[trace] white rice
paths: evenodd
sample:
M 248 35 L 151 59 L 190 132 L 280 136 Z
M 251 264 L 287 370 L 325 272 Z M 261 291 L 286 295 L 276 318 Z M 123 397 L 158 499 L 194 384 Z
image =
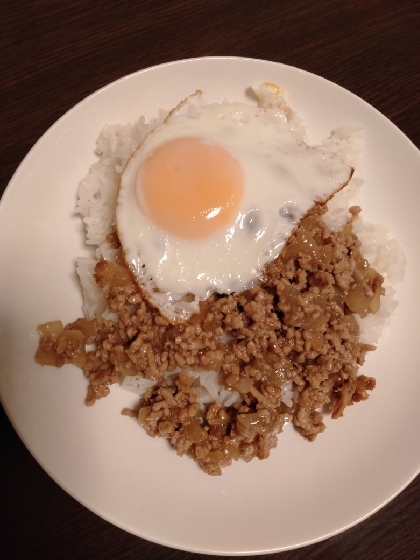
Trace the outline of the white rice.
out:
M 77 209 L 86 225 L 86 244 L 96 246 L 96 259 L 77 258 L 77 272 L 81 282 L 84 302 L 83 311 L 87 318 L 104 318 L 117 323 L 119 317 L 107 310 L 105 300 L 93 277 L 94 266 L 101 257 L 113 262 L 116 252 L 105 239 L 112 229 L 120 176 L 129 158 L 153 127 L 164 120 L 167 113 L 161 111 L 158 119 L 150 124 L 146 124 L 143 116 L 133 124 L 105 126 L 98 138 L 96 152 L 99 158 L 92 166 L 87 176 L 81 181 Z M 385 279 L 386 295 L 381 298 L 381 307 L 378 313 L 359 320 L 361 331 L 361 342 L 377 344 L 383 329 L 390 324 L 392 315 L 398 303 L 395 299 L 394 283 L 403 280 L 405 263 L 404 255 L 397 241 L 392 238 L 388 227 L 367 224 L 359 217 L 354 223 L 354 229 L 362 243 L 362 254 Z M 357 168 L 362 152 L 362 129 L 352 126 L 343 126 L 334 130 L 329 138 L 322 143 L 323 147 L 333 152 L 350 166 Z M 241 397 L 236 391 L 228 391 L 217 382 L 217 374 L 213 371 L 196 371 L 190 370 L 189 374 L 195 378 L 199 395 L 199 403 L 203 405 L 216 401 L 228 407 Z M 348 207 L 354 203 L 364 181 L 354 176 L 346 188 L 336 194 L 328 204 L 328 212 L 324 217 L 326 223 L 332 230 L 340 230 L 349 216 Z M 124 388 L 142 394 L 155 383 L 137 376 L 126 376 L 122 384 Z M 304 122 L 294 112 L 290 124 L 297 137 L 305 138 Z M 283 402 L 290 407 L 293 399 L 293 383 L 289 381 L 282 385 Z M 284 99 L 278 106 L 285 106 Z

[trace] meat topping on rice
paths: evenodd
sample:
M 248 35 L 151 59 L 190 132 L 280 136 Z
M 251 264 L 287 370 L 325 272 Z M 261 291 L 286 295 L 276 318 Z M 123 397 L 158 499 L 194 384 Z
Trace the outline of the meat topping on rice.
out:
M 317 204 L 289 240 L 281 255 L 266 267 L 261 282 L 244 293 L 211 296 L 187 323 L 173 325 L 148 304 L 121 257 L 113 263 L 101 259 L 95 267 L 95 280 L 104 293 L 109 311 L 118 317 L 117 321 L 102 320 L 102 324 L 81 319 L 64 328 L 59 321 L 40 326 L 40 342 L 36 358 L 38 362 L 59 366 L 71 362 L 82 368 L 90 383 L 86 403 L 91 405 L 109 393 L 109 385 L 120 382 L 127 376 L 138 376 L 150 381 L 151 386 L 140 399 L 137 411 L 124 410 L 124 414 L 135 416 L 150 436 L 166 437 L 179 455 L 188 454 L 209 474 L 218 475 L 223 467 L 238 459 L 266 458 L 277 443 L 277 436 L 286 421 L 292 420 L 299 433 L 311 441 L 325 429 L 323 412 L 329 411 L 334 419 L 341 416 L 345 407 L 366 398 L 375 385 L 375 379 L 357 375 L 366 353 L 376 348 L 359 342 L 359 327 L 355 315 L 362 317 L 378 311 L 383 279 L 362 256 L 358 239 L 352 230 L 351 219 L 337 232 L 330 230 L 322 219 L 326 208 Z M 228 407 L 216 402 L 201 406 L 195 372 L 210 370 L 217 373 L 219 383 L 232 393 L 237 392 L 239 399 Z M 96 349 L 86 352 L 85 346 L 96 339 Z M 286 385 L 291 387 L 291 398 L 284 398 Z M 351 211 L 354 218 L 361 210 L 354 206 Z M 116 248 L 119 242 L 114 235 L 112 242 Z

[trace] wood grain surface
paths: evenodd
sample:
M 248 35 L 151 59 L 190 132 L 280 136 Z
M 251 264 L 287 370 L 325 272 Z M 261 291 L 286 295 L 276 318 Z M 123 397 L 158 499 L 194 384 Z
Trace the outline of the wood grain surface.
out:
M 3 192 L 20 162 L 40 136 L 65 112 L 95 90 L 125 75 L 149 66 L 177 59 L 213 55 L 233 55 L 271 60 L 298 67 L 322 76 L 348 89 L 370 103 L 397 125 L 416 146 L 420 148 L 420 5 L 417 0 L 396 2 L 389 0 L 280 0 L 276 1 L 216 0 L 205 2 L 187 0 L 155 1 L 21 0 L 17 2 L 2 2 L 0 8 L 0 132 L 0 187 Z M 54 483 L 27 451 L 1 409 L 0 420 L 0 557 L 6 559 L 39 559 L 70 558 L 77 559 L 194 558 L 200 555 L 175 550 L 142 540 L 115 527 L 86 509 Z M 418 476 L 398 497 L 363 523 L 339 535 L 304 548 L 265 556 L 282 560 L 313 559 L 420 559 L 420 480 Z

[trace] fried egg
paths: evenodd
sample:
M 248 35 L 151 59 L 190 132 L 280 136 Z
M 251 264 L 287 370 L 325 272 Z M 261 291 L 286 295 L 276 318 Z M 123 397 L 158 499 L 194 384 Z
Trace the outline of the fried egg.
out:
M 117 231 L 127 263 L 148 300 L 172 322 L 183 322 L 199 309 L 199 303 L 214 293 L 228 294 L 248 289 L 260 278 L 263 266 L 279 255 L 287 240 L 307 212 L 318 202 L 324 202 L 348 182 L 353 170 L 325 148 L 309 146 L 294 129 L 291 119 L 291 111 L 282 100 L 279 88 L 265 83 L 258 92 L 261 103 L 254 106 L 242 103 L 207 103 L 199 91 L 182 101 L 163 122 L 153 128 L 128 162 L 121 176 L 116 212 Z

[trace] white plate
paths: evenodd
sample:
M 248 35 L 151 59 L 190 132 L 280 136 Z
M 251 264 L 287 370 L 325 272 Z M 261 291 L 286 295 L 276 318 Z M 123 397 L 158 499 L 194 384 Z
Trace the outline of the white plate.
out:
M 31 150 L 12 179 L 0 206 L 1 324 L 1 358 L 0 395 L 9 418 L 33 456 L 62 488 L 97 514 L 129 532 L 158 543 L 190 551 L 220 554 L 250 554 L 271 552 L 302 546 L 342 531 L 376 511 L 403 489 L 419 471 L 420 391 L 418 334 L 420 330 L 419 263 L 420 153 L 394 125 L 361 99 L 322 78 L 277 63 L 237 58 L 208 58 L 175 62 L 138 72 L 106 87 L 80 103 L 55 124 Z M 388 340 L 369 356 L 362 373 L 377 377 L 377 387 L 368 401 L 346 409 L 344 418 L 327 422 L 328 429 L 313 443 L 309 443 L 288 426 L 268 461 L 236 462 L 219 477 L 206 476 L 190 459 L 177 457 L 165 440 L 148 438 L 136 422 L 120 415 L 121 408 L 134 404 L 135 396 L 114 386 L 109 397 L 88 408 L 83 405 L 87 385 L 79 370 L 68 365 L 60 370 L 35 365 L 33 357 L 37 344 L 36 325 L 55 318 L 68 322 L 81 316 L 81 296 L 75 276 L 75 256 L 89 254 L 83 243 L 83 226 L 74 212 L 78 183 L 94 160 L 95 139 L 105 123 L 128 122 L 143 114 L 153 118 L 160 107 L 169 108 L 198 88 L 205 92 L 207 101 L 229 99 L 250 102 L 244 91 L 251 85 L 268 80 L 285 86 L 290 104 L 303 112 L 312 142 L 322 139 L 337 125 L 357 123 L 365 130 L 365 148 L 362 174 L 366 180 L 362 197 L 365 219 L 390 225 L 405 251 L 408 262 L 405 281 L 397 292 L 400 303 Z

